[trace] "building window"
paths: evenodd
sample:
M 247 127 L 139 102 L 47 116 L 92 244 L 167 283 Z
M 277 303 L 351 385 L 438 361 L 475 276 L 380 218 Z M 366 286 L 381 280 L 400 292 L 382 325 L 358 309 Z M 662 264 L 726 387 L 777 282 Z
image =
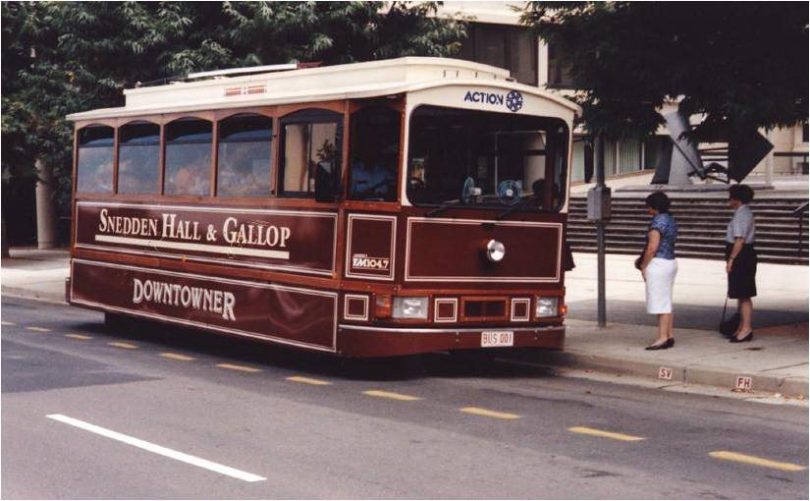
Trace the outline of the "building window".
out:
M 565 48 L 558 44 L 549 43 L 548 48 L 548 87 L 560 89 L 573 89 L 577 88 L 573 78 L 571 69 L 570 58 Z
M 168 124 L 166 128 L 165 179 L 165 193 L 172 195 L 208 195 L 210 191 L 212 136 L 212 122 L 204 120 L 188 118 L 177 120 Z
M 302 196 L 311 197 L 315 195 L 315 182 L 318 171 L 325 172 L 334 179 L 339 177 L 340 168 L 342 128 L 341 123 L 343 115 L 325 110 L 303 110 L 282 119 L 281 126 L 283 136 L 281 145 L 283 154 L 282 163 L 282 194 L 290 196 Z
M 113 127 L 101 126 L 87 126 L 78 131 L 77 191 L 88 193 L 113 193 L 114 131 Z
M 636 138 L 624 138 L 619 143 L 618 173 L 623 173 L 636 172 L 641 170 L 641 142 Z
M 531 29 L 504 25 L 473 23 L 468 27 L 468 38 L 464 42 L 457 58 L 490 65 L 509 70 L 513 78 L 522 83 L 530 85 L 538 85 L 537 53 L 538 47 L 537 37 Z
M 147 122 L 133 122 L 122 126 L 119 130 L 118 193 L 159 193 L 159 166 L 160 126 L 156 124 Z
M 245 114 L 228 118 L 220 122 L 219 132 L 217 182 L 217 196 L 258 197 L 270 195 L 272 128 L 272 119 L 261 115 Z

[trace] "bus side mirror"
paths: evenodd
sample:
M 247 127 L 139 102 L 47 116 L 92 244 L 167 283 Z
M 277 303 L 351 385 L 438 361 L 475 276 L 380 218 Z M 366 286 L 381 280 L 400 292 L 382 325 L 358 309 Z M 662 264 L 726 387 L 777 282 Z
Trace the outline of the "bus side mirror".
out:
M 584 180 L 586 184 L 590 182 L 593 176 L 594 172 L 594 150 L 593 145 L 591 141 L 586 140 L 584 144 Z
M 337 177 L 333 172 L 333 162 L 318 162 L 316 171 L 315 182 L 315 200 L 318 202 L 332 202 L 336 201 L 339 191 L 339 184 L 337 181 Z

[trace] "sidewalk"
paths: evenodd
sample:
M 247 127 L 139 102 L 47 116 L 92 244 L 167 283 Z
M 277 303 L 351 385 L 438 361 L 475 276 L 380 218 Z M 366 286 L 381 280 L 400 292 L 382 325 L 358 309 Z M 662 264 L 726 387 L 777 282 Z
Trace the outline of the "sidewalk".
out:
M 608 255 L 606 261 L 607 328 L 601 329 L 596 325 L 596 255 L 576 253 L 576 269 L 566 275 L 567 302 L 570 307 L 565 351 L 531 355 L 529 362 L 564 367 L 663 380 L 661 384 L 682 383 L 713 386 L 730 390 L 740 387 L 794 397 L 808 395 L 808 266 L 760 264 L 757 276 L 759 296 L 755 300 L 755 337 L 752 343 L 730 344 L 714 330 L 721 314 L 726 285 L 722 261 L 679 259 L 679 270 L 675 287 L 675 347 L 669 350 L 646 351 L 642 348 L 655 338 L 656 318 L 644 311 L 644 284 L 632 263 L 634 256 Z M 66 250 L 40 251 L 33 249 L 11 249 L 12 258 L 2 259 L 2 294 L 54 302 L 64 302 L 65 278 L 68 274 L 69 255 Z

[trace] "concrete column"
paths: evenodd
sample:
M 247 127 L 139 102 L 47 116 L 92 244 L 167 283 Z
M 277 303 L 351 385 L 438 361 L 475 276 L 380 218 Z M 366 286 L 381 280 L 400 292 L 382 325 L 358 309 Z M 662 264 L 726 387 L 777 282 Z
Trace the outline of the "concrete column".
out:
M 774 147 L 767 155 L 765 159 L 765 184 L 768 186 L 772 186 L 773 182 L 773 169 Z M 770 129 L 766 131 L 766 137 L 772 144 L 772 132 Z
M 57 222 L 55 206 L 53 198 L 54 190 L 54 179 L 52 167 L 46 165 L 39 159 L 34 163 L 38 177 L 36 188 L 37 244 L 39 249 L 50 249 L 56 247 L 57 243 Z

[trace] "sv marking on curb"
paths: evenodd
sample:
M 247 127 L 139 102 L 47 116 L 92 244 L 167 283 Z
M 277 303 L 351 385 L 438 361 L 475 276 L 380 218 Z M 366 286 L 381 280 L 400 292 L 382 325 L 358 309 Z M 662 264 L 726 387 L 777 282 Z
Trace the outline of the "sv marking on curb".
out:
M 266 478 L 194 456 L 161 446 L 86 422 L 60 414 L 52 414 L 45 417 L 108 438 L 166 457 L 224 475 L 248 482 L 256 482 L 266 480 Z
M 791 463 L 774 461 L 754 456 L 727 451 L 713 451 L 708 454 L 712 457 L 718 459 L 743 463 L 790 472 L 796 472 L 808 469 L 803 466 Z
M 645 438 L 641 437 L 606 431 L 585 427 L 578 426 L 569 428 L 568 431 L 575 433 L 622 441 L 626 441 L 631 442 L 645 440 Z

